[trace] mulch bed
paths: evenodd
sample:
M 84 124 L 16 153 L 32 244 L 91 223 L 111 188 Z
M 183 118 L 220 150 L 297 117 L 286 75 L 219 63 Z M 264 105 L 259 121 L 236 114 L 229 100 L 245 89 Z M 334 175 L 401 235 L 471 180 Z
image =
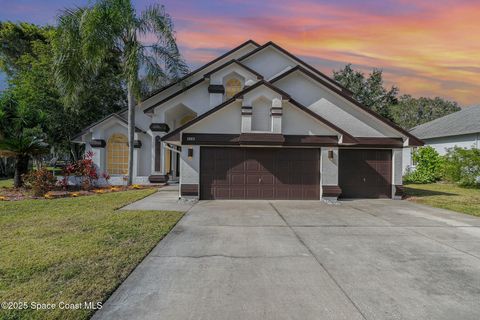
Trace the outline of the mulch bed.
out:
M 24 188 L 5 188 L 7 187 L 0 188 L 0 201 L 16 201 L 30 199 L 55 199 L 69 197 L 91 196 L 92 195 L 131 190 L 145 189 L 150 188 L 157 188 L 164 185 L 133 185 L 128 187 L 126 186 L 111 186 L 98 188 L 94 188 L 90 190 L 71 189 L 67 191 L 63 190 L 58 190 L 50 191 L 43 196 L 37 196 L 33 195 L 32 191 L 28 189 Z

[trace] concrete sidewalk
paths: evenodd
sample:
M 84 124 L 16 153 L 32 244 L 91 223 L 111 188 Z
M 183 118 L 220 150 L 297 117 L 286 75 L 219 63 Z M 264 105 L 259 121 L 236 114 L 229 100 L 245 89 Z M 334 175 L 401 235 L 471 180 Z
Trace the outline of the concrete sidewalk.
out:
M 168 185 L 163 187 L 162 187 L 155 193 L 151 195 L 133 203 L 121 208 L 121 210 L 152 210 L 173 211 L 177 211 L 184 212 L 188 211 L 191 207 L 195 205 L 197 201 L 179 199 L 179 185 Z

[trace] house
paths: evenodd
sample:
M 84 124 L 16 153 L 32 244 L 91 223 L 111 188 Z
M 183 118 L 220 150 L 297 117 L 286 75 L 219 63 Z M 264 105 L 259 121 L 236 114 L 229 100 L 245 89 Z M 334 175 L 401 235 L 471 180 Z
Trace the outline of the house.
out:
M 441 155 L 445 155 L 449 148 L 457 147 L 466 148 L 480 148 L 480 106 L 467 107 L 461 110 L 415 127 L 409 132 L 424 141 L 426 145 L 432 146 Z M 414 165 L 412 161 L 411 155 L 415 148 L 407 149 L 404 149 L 404 172 Z
M 168 181 L 179 182 L 180 196 L 204 199 L 335 199 L 339 197 L 352 198 L 398 198 L 402 191 L 402 149 L 422 145 L 422 140 L 368 109 L 353 99 L 350 91 L 273 42 L 261 45 L 249 40 L 191 73 L 179 81 L 157 91 L 143 100 L 136 108 L 136 122 L 134 164 L 134 183 L 162 183 Z M 108 117 L 84 129 L 75 139 L 94 152 L 94 161 L 101 171 L 107 171 L 112 177 L 111 183 L 120 184 L 127 171 L 127 129 L 125 111 Z

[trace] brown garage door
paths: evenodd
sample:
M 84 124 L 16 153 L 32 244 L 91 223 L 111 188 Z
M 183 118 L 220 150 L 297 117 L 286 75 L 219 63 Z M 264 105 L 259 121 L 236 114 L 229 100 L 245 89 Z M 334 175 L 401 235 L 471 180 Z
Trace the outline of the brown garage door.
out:
M 359 149 L 341 149 L 339 152 L 339 184 L 342 191 L 341 197 L 346 198 L 391 198 L 391 177 L 392 173 L 391 150 Z
M 201 147 L 200 168 L 201 177 L 200 186 L 200 199 L 311 199 L 318 200 L 320 179 L 319 164 L 319 149 L 254 148 L 212 147 Z

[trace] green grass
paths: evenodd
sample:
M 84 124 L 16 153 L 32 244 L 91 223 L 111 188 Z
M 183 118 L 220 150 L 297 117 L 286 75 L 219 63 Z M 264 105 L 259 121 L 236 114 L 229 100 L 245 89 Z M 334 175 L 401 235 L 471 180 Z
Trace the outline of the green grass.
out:
M 480 189 L 470 188 L 462 188 L 454 184 L 438 183 L 433 184 L 411 184 L 405 185 L 405 190 L 409 200 L 435 207 L 447 209 L 476 216 L 480 216 Z
M 13 186 L 13 179 L 0 179 L 0 188 L 12 188 Z
M 32 200 L 0 202 L 0 301 L 18 301 L 46 303 L 97 301 L 105 301 L 109 296 L 153 247 L 165 236 L 182 216 L 180 212 L 152 211 L 119 211 L 115 209 L 154 193 L 153 189 L 112 193 L 100 195 L 52 200 Z M 87 319 L 94 312 L 87 310 L 57 310 L 43 311 L 24 310 L 10 311 L 0 310 L 0 319 Z

